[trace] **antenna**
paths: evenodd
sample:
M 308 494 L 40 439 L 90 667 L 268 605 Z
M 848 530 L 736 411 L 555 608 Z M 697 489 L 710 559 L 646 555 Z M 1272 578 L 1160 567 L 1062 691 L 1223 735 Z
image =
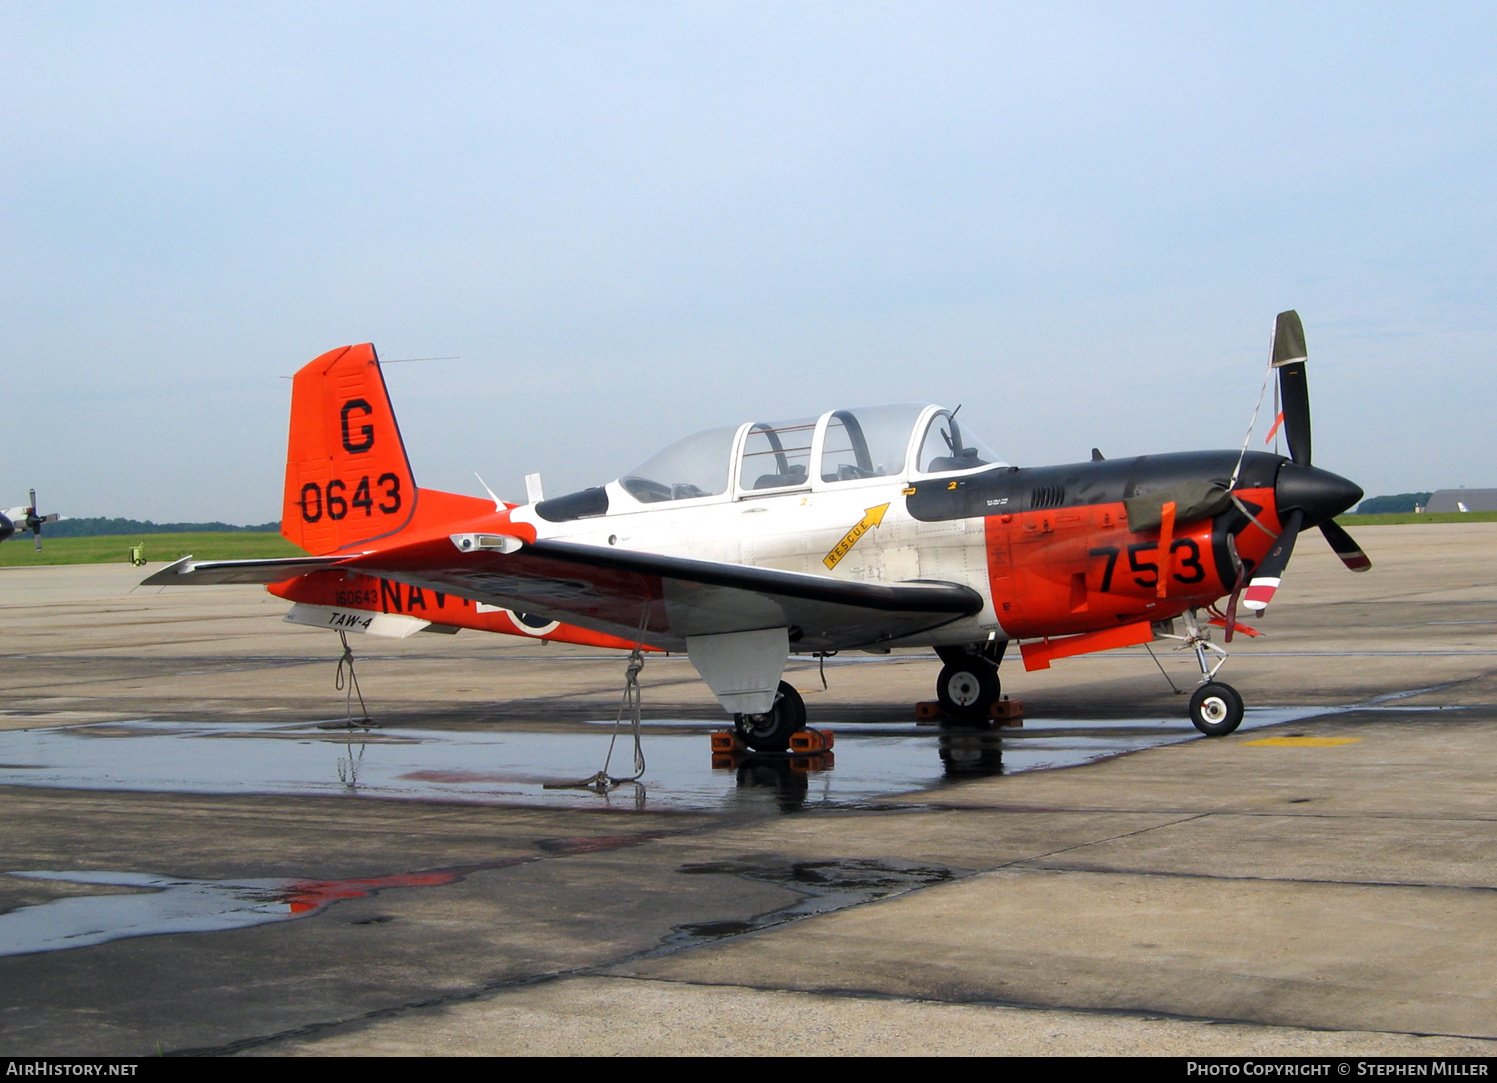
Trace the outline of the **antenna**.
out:
M 479 474 L 475 470 L 475 476 L 493 501 L 494 501 L 496 511 L 503 510 L 503 503 L 487 485 Z

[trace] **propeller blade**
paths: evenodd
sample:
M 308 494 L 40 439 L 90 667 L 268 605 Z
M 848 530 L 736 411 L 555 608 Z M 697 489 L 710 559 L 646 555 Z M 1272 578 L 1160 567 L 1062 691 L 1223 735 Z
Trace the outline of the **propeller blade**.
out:
M 1260 566 L 1256 568 L 1244 594 L 1242 604 L 1249 609 L 1260 612 L 1267 607 L 1280 583 L 1283 572 L 1291 556 L 1304 516 L 1302 510 L 1296 509 L 1290 512 L 1276 541 Z
M 1289 310 L 1279 314 L 1276 320 L 1271 363 L 1278 371 L 1285 435 L 1293 463 L 1306 466 L 1311 465 L 1311 430 L 1309 397 L 1306 371 L 1307 351 L 1302 323 L 1296 311 Z
M 34 534 L 34 547 L 37 552 L 41 551 L 41 525 L 44 520 L 37 515 L 37 509 L 36 492 L 34 488 L 29 491 L 30 503 L 26 515 L 26 525 Z
M 1332 520 L 1328 520 L 1320 525 L 1321 531 L 1332 548 L 1348 569 L 1354 572 L 1362 572 L 1370 569 L 1371 561 L 1347 532 Z
M 44 523 L 56 521 L 60 516 L 54 514 L 43 516 L 38 515 L 37 508 L 36 490 L 34 488 L 29 491 L 30 505 L 27 509 L 25 518 L 24 527 L 29 529 L 33 532 L 36 550 L 41 551 L 41 527 Z

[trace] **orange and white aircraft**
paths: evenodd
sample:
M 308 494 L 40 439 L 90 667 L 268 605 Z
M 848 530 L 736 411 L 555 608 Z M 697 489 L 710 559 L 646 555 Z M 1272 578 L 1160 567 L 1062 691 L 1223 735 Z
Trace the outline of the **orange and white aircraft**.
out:
M 745 423 L 688 435 L 605 486 L 517 505 L 417 487 L 373 345 L 335 349 L 304 366 L 294 378 L 281 533 L 311 555 L 279 560 L 180 561 L 144 580 L 157 586 L 256 581 L 294 603 L 289 621 L 384 635 L 471 628 L 624 649 L 636 646 L 686 652 L 752 749 L 782 751 L 807 720 L 803 700 L 782 675 L 789 654 L 932 646 L 944 662 L 935 691 L 947 713 L 984 718 L 1001 695 L 998 668 L 1009 643 L 1019 639 L 1026 669 L 1046 668 L 1057 658 L 1173 637 L 1195 651 L 1203 678 L 1189 704 L 1193 723 L 1208 736 L 1231 733 L 1243 717 L 1242 697 L 1214 678 L 1226 654 L 1209 636 L 1214 623 L 1232 640 L 1239 597 L 1252 610 L 1268 605 L 1302 528 L 1317 525 L 1348 568 L 1365 571 L 1370 561 L 1332 518 L 1361 499 L 1357 485 L 1310 464 L 1310 420 L 1302 324 L 1292 310 L 1277 317 L 1270 362 L 1279 377 L 1289 457 L 1245 450 L 1187 452 L 1039 467 L 1007 465 L 945 407 L 913 403 L 833 410 L 815 417 Z

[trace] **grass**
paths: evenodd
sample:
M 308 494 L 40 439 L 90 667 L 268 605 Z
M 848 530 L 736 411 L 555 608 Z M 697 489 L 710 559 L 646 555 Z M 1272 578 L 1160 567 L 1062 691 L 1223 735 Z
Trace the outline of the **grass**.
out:
M 1349 514 L 1336 517 L 1336 522 L 1343 526 L 1354 526 L 1453 523 L 1492 522 L 1497 521 L 1497 512 L 1422 513 Z
M 302 556 L 303 552 L 277 534 L 253 532 L 187 533 L 100 536 L 76 538 L 50 538 L 43 532 L 43 550 L 36 553 L 32 536 L 18 534 L 0 545 L 0 567 L 129 562 L 131 546 L 144 543 L 144 557 L 151 562 L 172 561 L 188 555 L 207 560 Z

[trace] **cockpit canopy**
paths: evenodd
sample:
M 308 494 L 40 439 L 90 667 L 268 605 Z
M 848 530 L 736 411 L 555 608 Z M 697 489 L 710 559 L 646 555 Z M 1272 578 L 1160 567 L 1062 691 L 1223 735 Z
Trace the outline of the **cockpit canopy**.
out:
M 732 490 L 737 496 L 815 488 L 877 478 L 955 473 L 1003 464 L 986 444 L 957 420 L 955 412 L 926 404 L 906 403 L 833 411 L 817 417 L 766 422 L 758 421 L 696 433 L 673 443 L 621 477 L 618 484 L 639 502 L 652 503 L 722 496 Z

